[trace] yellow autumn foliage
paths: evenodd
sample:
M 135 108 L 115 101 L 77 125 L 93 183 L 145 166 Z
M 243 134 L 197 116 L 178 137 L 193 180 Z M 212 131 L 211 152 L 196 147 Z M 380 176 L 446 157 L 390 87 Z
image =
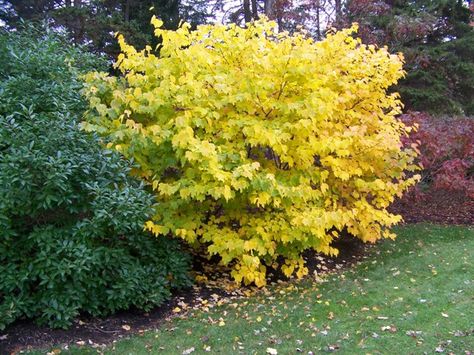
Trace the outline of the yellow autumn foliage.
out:
M 158 236 L 171 233 L 194 245 L 205 245 L 209 254 L 218 254 L 224 264 L 234 263 L 233 276 L 237 282 L 265 284 L 266 265 L 274 265 L 278 257 L 283 257 L 282 271 L 287 275 L 303 276 L 307 272 L 301 252 L 310 248 L 329 255 L 337 254 L 331 243 L 343 229 L 366 242 L 395 237 L 389 228 L 402 219 L 386 209 L 393 200 L 416 181 L 413 149 L 402 148 L 401 139 L 410 129 L 395 117 L 402 111 L 398 94 L 387 94 L 387 89 L 403 75 L 401 55 L 390 55 L 386 49 L 365 45 L 353 37 L 357 27 L 330 34 L 322 42 L 316 42 L 302 34 L 278 33 L 274 22 L 260 20 L 243 29 L 233 24 L 200 26 L 195 32 L 186 24 L 176 31 L 162 30 L 160 20 L 152 19 L 156 34 L 163 42 L 156 51 L 148 47 L 142 51 L 136 50 L 119 37 L 122 53 L 115 64 L 122 74 L 119 78 L 102 73 L 87 74 L 85 91 L 91 104 L 83 128 L 106 136 L 109 145 L 137 164 L 136 174 L 142 177 L 155 192 L 158 202 L 154 219 L 146 224 L 146 228 Z

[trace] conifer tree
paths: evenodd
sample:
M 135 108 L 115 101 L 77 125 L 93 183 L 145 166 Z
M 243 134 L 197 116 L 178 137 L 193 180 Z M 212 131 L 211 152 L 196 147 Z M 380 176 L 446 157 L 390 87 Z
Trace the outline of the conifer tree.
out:
M 360 24 L 360 35 L 365 43 L 373 43 L 380 46 L 387 45 L 391 51 L 404 53 L 406 62 L 405 68 L 407 75 L 397 88 L 400 93 L 407 108 L 435 113 L 474 115 L 474 31 L 471 25 L 472 14 L 466 1 L 458 0 L 422 0 L 418 1 L 398 0 L 371 1 L 363 0 L 349 0 L 346 5 L 344 17 L 337 25 L 344 28 L 354 21 Z

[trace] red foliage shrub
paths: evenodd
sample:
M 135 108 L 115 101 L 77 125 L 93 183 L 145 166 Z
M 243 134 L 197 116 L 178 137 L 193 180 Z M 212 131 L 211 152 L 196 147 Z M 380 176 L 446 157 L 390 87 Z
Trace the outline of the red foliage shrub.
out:
M 462 192 L 474 199 L 474 119 L 466 118 L 453 118 L 447 119 L 435 118 L 425 113 L 409 112 L 400 118 L 408 125 L 418 125 L 418 129 L 405 139 L 404 143 L 408 145 L 417 144 L 420 152 L 419 160 L 423 168 L 421 181 L 414 190 L 415 197 L 420 197 L 422 186 L 432 189 Z

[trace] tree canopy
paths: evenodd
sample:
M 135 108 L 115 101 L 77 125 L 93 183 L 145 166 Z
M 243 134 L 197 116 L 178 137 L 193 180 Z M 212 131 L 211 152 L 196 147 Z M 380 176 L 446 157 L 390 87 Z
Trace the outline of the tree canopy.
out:
M 105 53 L 113 57 L 118 53 L 118 46 L 113 36 L 117 32 L 123 34 L 129 41 L 138 47 L 142 47 L 146 44 L 153 43 L 153 29 L 150 23 L 151 16 L 156 16 L 163 20 L 165 28 L 176 29 L 183 18 L 194 23 L 203 23 L 210 17 L 210 9 L 204 6 L 205 1 L 199 0 L 190 2 L 177 0 L 75 0 L 0 0 L 0 19 L 4 21 L 8 27 L 15 28 L 21 25 L 22 20 L 37 21 L 47 21 L 50 26 L 60 29 L 66 29 L 75 43 L 88 45 L 92 51 Z
M 318 40 L 324 39 L 328 27 L 349 28 L 354 21 L 360 24 L 359 35 L 364 42 L 388 47 L 391 52 L 404 52 L 407 76 L 395 89 L 401 93 L 406 108 L 439 113 L 474 114 L 474 33 L 472 23 L 472 11 L 465 0 L 422 0 L 418 1 L 402 0 L 230 0 L 119 0 L 0 0 L 0 18 L 8 28 L 18 28 L 23 20 L 47 21 L 50 27 L 67 31 L 74 43 L 86 45 L 94 52 L 106 54 L 114 60 L 120 51 L 114 35 L 118 32 L 137 49 L 143 49 L 146 44 L 156 46 L 160 40 L 154 36 L 150 20 L 153 15 L 162 20 L 166 29 L 177 29 L 182 21 L 187 21 L 194 30 L 197 25 L 216 22 L 233 23 L 244 26 L 264 15 L 277 22 L 279 30 L 292 32 L 304 27 L 308 35 Z
M 474 114 L 474 32 L 471 23 L 472 13 L 463 0 L 423 0 L 419 1 L 397 0 L 372 1 L 360 0 L 349 0 L 346 5 L 344 16 L 338 24 L 338 27 L 345 27 L 354 22 L 361 24 L 359 34 L 365 43 L 372 43 L 381 46 L 387 45 L 391 51 L 404 53 L 406 63 L 405 68 L 407 75 L 397 88 L 400 92 L 407 108 L 438 113 Z

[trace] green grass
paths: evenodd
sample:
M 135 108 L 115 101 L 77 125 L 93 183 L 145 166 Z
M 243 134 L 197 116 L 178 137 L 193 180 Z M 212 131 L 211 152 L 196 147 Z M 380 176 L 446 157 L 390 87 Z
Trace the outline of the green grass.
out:
M 370 256 L 356 267 L 326 277 L 325 281 L 306 280 L 278 285 L 251 297 L 213 308 L 209 312 L 193 311 L 182 319 L 174 319 L 162 325 L 161 329 L 148 331 L 141 335 L 119 341 L 105 349 L 105 353 L 130 354 L 146 354 L 150 353 L 181 354 L 185 349 L 195 348 L 194 354 L 210 353 L 233 354 L 265 354 L 268 347 L 276 349 L 279 354 L 295 354 L 299 350 L 305 354 L 326 352 L 336 349 L 339 354 L 430 354 L 437 352 L 463 354 L 474 349 L 474 272 L 472 263 L 474 259 L 474 228 L 467 227 L 417 225 L 398 228 L 398 240 L 386 241 L 373 248 Z M 97 350 L 85 347 L 69 349 L 73 353 L 81 354 Z M 220 318 L 226 323 L 219 327 Z

